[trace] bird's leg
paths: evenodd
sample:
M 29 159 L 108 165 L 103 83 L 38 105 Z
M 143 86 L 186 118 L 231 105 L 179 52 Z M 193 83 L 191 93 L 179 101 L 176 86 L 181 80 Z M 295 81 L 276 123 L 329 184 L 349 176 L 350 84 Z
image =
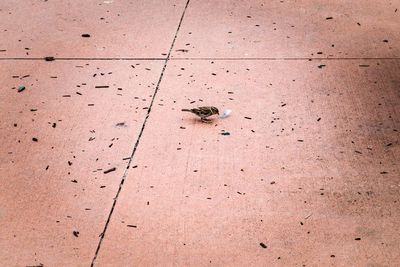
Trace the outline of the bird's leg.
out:
M 212 120 L 208 119 L 205 117 L 201 117 L 201 121 L 205 123 L 212 123 Z

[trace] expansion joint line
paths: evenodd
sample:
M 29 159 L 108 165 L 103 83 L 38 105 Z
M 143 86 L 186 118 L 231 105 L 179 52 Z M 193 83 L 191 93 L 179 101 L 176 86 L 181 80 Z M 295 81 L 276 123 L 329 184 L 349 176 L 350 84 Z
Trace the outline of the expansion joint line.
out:
M 91 267 L 94 266 L 107 230 L 109 224 L 112 216 L 120 193 L 126 178 L 128 171 L 133 160 L 142 135 L 146 126 L 147 121 L 150 115 L 154 101 L 159 90 L 159 87 L 163 77 L 173 49 L 178 34 L 186 11 L 189 4 L 190 0 L 187 0 L 185 7 L 182 14 L 176 31 L 172 42 L 167 56 L 164 62 L 164 64 L 159 78 L 150 104 L 139 134 L 137 139 L 134 145 L 126 168 L 120 182 L 118 190 L 113 200 L 113 203 L 106 222 L 103 230 L 100 235 L 100 239 L 94 256 L 91 263 Z

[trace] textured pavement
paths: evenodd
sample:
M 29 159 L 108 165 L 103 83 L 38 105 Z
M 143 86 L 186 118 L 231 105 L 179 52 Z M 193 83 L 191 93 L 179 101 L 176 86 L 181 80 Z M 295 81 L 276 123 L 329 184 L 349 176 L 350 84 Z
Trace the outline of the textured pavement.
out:
M 14 1 L 0 2 L 0 226 L 0 265 L 5 266 L 400 266 L 400 139 L 400 1 L 236 1 L 116 1 Z M 206 124 L 180 109 L 214 104 L 221 111 L 232 109 L 232 116 Z

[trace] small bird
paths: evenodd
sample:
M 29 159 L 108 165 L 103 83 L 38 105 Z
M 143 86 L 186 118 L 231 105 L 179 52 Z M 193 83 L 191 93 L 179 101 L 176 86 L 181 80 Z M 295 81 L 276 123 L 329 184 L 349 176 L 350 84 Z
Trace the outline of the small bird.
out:
M 190 109 L 182 109 L 182 111 L 189 112 L 190 112 L 200 117 L 202 122 L 210 122 L 212 121 L 206 118 L 213 115 L 219 115 L 219 111 L 218 108 L 211 106 L 203 106 L 205 107 L 201 107 Z

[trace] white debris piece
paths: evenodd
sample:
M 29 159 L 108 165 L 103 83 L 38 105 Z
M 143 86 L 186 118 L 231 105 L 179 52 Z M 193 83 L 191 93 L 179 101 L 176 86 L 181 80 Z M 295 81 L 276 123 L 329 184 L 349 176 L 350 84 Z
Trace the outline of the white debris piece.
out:
M 232 111 L 233 110 L 228 109 L 224 111 L 224 113 L 219 117 L 223 119 L 229 117 Z

